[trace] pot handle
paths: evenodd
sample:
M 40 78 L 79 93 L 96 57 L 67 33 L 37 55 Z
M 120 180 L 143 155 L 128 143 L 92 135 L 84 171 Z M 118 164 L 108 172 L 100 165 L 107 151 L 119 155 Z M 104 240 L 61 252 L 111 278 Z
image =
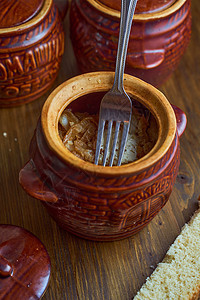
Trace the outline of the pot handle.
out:
M 28 194 L 33 197 L 43 201 L 48 202 L 54 203 L 58 201 L 58 197 L 51 191 L 49 189 L 41 180 L 38 175 L 36 169 L 35 165 L 32 159 L 20 170 L 19 177 L 19 181 L 21 185 Z
M 174 105 L 172 105 L 172 107 L 175 113 L 177 124 L 177 131 L 180 138 L 184 132 L 186 127 L 187 121 L 186 115 L 181 109 Z

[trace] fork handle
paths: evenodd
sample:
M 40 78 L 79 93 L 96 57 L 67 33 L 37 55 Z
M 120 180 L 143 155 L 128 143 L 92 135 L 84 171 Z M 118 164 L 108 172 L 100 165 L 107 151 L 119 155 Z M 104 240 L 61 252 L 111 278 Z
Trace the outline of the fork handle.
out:
M 120 27 L 118 45 L 116 62 L 114 84 L 112 90 L 116 92 L 118 91 L 120 92 L 124 92 L 123 83 L 123 78 L 126 58 L 129 39 L 131 28 L 133 17 L 133 16 L 137 2 L 137 0 L 121 0 L 121 8 Z

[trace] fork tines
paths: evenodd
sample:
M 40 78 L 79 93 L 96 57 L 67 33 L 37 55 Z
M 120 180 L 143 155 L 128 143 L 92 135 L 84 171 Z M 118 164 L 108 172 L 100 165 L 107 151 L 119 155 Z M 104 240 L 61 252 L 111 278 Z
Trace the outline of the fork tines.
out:
M 129 130 L 130 123 L 129 121 L 125 121 L 111 120 L 107 121 L 104 119 L 100 118 L 99 123 L 98 131 L 96 148 L 95 163 L 97 165 L 99 161 L 99 158 L 101 150 L 103 150 L 103 161 L 102 166 L 106 166 L 107 159 L 108 157 L 109 166 L 113 166 L 115 155 L 118 151 L 117 163 L 117 167 L 121 165 L 122 157 L 124 152 Z M 103 139 L 104 130 L 106 125 L 107 125 L 107 131 L 106 142 L 104 142 L 105 146 L 104 151 L 103 149 L 104 145 L 102 145 Z M 117 142 L 119 139 L 119 149 L 117 149 Z M 119 134 L 121 130 L 122 134 Z M 109 153 L 109 158 L 108 156 Z

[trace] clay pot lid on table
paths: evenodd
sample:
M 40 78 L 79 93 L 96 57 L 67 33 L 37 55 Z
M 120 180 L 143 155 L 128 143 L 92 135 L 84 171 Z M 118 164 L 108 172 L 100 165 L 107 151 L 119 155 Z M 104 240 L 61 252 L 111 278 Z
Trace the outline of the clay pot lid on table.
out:
M 25 23 L 34 17 L 39 12 L 43 5 L 45 1 L 46 0 L 1 0 L 0 3 L 0 13 L 1 11 L 0 18 L 0 28 L 8 28 L 18 26 Z
M 0 296 L 0 300 L 7 299 L 23 300 L 32 299 L 40 299 L 46 289 L 50 275 L 50 261 L 49 256 L 44 246 L 38 238 L 23 228 L 12 225 L 0 225 Z
M 135 11 L 135 14 L 143 14 L 150 13 L 159 12 L 166 9 L 172 5 L 176 0 L 164 0 L 166 1 L 160 0 L 138 0 Z M 108 9 L 120 11 L 121 9 L 121 0 L 89 0 L 89 2 L 92 2 L 97 4 L 98 5 L 102 5 L 107 7 Z

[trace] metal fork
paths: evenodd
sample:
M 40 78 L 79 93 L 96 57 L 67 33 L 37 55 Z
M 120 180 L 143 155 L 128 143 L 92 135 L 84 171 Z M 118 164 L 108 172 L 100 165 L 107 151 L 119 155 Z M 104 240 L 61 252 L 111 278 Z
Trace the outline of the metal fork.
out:
M 120 28 L 118 46 L 116 62 L 115 73 L 114 81 L 113 86 L 110 91 L 106 93 L 101 101 L 99 116 L 99 120 L 98 129 L 96 149 L 95 158 L 95 164 L 97 165 L 99 161 L 99 157 L 100 153 L 102 140 L 104 132 L 105 124 L 108 121 L 108 128 L 105 147 L 104 151 L 103 162 L 103 166 L 105 166 L 110 142 L 113 124 L 115 121 L 115 127 L 114 138 L 110 157 L 109 166 L 113 166 L 115 151 L 119 133 L 120 125 L 123 124 L 123 129 L 117 165 L 120 166 L 123 154 L 125 149 L 130 123 L 132 111 L 132 103 L 130 98 L 125 91 L 123 85 L 123 79 L 126 57 L 129 38 L 133 16 L 137 2 L 137 0 L 121 0 L 121 9 Z

